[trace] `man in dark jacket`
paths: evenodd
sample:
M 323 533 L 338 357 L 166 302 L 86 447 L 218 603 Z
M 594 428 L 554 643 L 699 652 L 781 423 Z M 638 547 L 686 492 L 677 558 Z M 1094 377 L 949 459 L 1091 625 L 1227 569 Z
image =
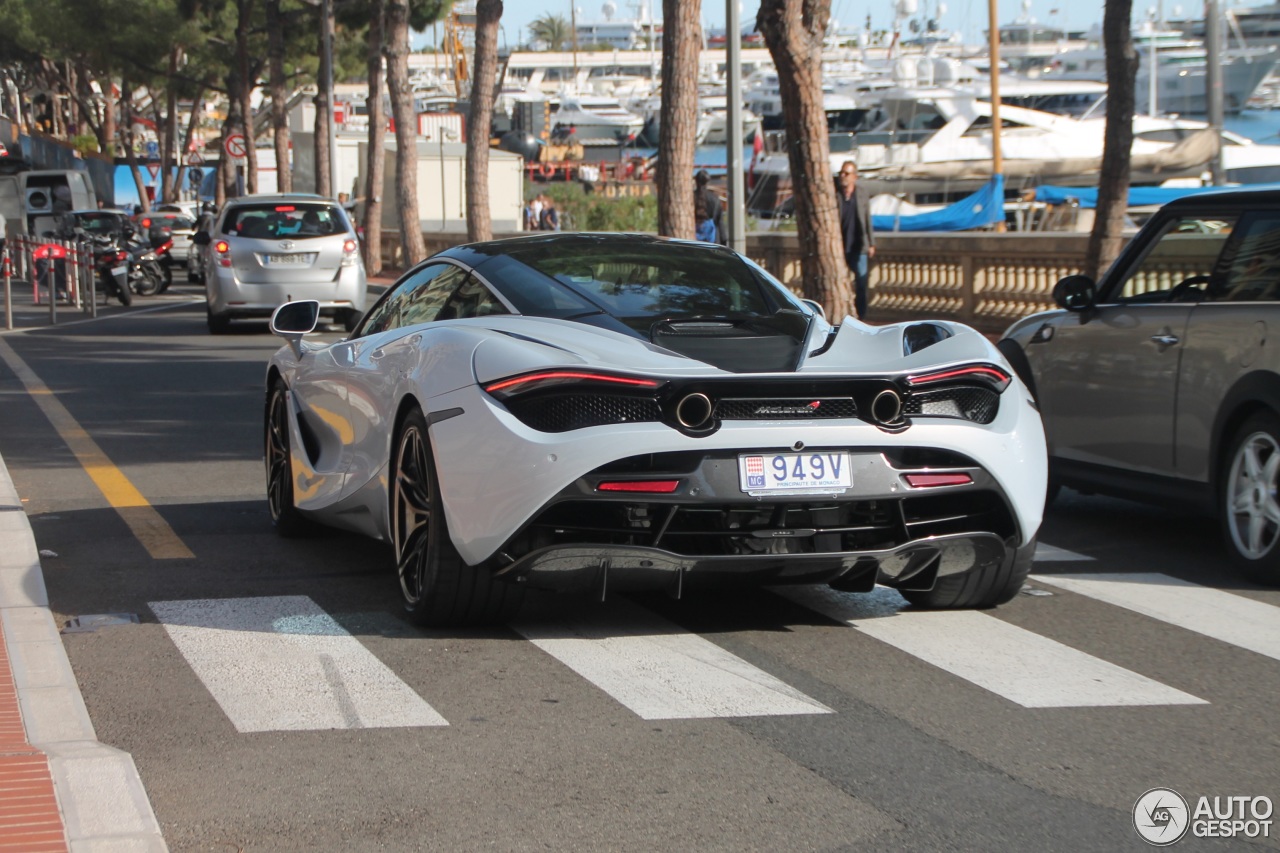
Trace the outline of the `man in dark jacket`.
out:
M 837 200 L 839 205 L 844 252 L 847 265 L 854 274 L 856 316 L 864 321 L 867 317 L 869 260 L 875 255 L 874 237 L 869 210 L 869 203 L 863 194 L 857 192 L 857 165 L 852 161 L 845 161 L 842 165 L 837 179 L 838 193 Z

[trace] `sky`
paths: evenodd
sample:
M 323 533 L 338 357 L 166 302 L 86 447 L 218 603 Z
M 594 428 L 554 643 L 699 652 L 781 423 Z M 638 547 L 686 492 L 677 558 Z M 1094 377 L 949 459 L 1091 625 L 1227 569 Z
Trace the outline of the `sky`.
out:
M 1040 22 L 1049 22 L 1074 30 L 1086 30 L 1095 24 L 1102 24 L 1103 0 L 1088 0 L 1073 2 L 1069 0 L 998 0 L 999 24 L 1009 23 L 1022 14 L 1026 4 L 1029 16 Z M 987 2 L 983 0 L 916 0 L 918 8 L 934 11 L 941 2 L 943 13 L 937 16 L 942 27 L 963 34 L 966 42 L 975 43 L 981 41 L 987 26 Z M 528 23 L 545 13 L 560 14 L 569 19 L 572 5 L 570 0 L 547 0 L 538 4 L 527 0 L 506 0 L 502 22 L 508 44 L 528 41 Z M 891 29 L 894 3 L 889 0 L 832 0 L 832 14 L 843 31 L 860 28 L 870 12 L 873 30 Z M 1165 17 L 1171 18 L 1197 15 L 1203 4 L 1198 0 L 1134 0 L 1134 17 L 1139 20 L 1146 16 L 1149 10 L 1162 1 Z M 726 17 L 726 4 L 717 0 L 703 0 L 702 11 L 704 26 L 711 29 L 723 29 Z M 606 0 L 577 0 L 580 21 L 601 21 L 605 19 L 602 9 Z M 744 24 L 754 21 L 760 0 L 740 0 L 740 17 Z M 611 0 L 616 7 L 615 20 L 635 16 L 635 5 L 628 5 L 626 0 Z M 655 18 L 661 19 L 661 0 L 651 0 Z

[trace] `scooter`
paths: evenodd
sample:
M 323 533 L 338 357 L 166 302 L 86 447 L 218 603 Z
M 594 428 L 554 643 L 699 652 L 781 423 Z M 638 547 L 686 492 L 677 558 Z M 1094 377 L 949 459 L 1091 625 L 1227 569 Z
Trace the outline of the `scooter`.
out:
M 130 253 L 116 245 L 115 241 L 110 237 L 94 235 L 92 240 L 96 289 L 104 291 L 108 296 L 116 298 L 125 306 L 131 306 L 133 299 L 133 293 L 129 284 Z

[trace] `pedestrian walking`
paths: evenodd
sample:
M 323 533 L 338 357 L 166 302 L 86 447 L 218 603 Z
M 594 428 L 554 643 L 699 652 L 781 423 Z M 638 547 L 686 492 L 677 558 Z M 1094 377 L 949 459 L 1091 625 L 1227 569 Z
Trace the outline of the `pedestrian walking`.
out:
M 875 254 L 874 236 L 869 209 L 869 203 L 865 196 L 857 191 L 858 166 L 852 161 L 845 161 L 840 168 L 838 179 L 838 200 L 844 251 L 846 262 L 854 277 L 855 312 L 858 319 L 866 320 L 868 311 L 868 279 L 869 263 Z
M 722 243 L 723 230 L 722 225 L 723 207 L 716 193 L 709 188 L 710 175 L 704 170 L 700 170 L 695 176 L 694 206 L 696 227 L 695 232 L 696 239 L 703 242 Z
M 550 197 L 544 195 L 542 198 L 542 208 L 540 214 L 539 229 L 543 231 L 560 231 L 560 218 L 554 202 Z

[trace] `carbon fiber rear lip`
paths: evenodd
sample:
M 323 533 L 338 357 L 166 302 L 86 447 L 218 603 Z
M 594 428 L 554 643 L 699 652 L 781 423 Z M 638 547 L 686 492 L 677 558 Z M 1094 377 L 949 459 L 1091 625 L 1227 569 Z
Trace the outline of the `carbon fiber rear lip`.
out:
M 677 593 L 688 586 L 787 584 L 792 583 L 845 583 L 851 590 L 879 583 L 913 589 L 930 590 L 937 577 L 958 574 L 1006 560 L 1011 546 L 994 533 L 976 532 L 918 539 L 888 550 L 826 553 L 690 556 L 642 546 L 580 545 L 555 546 L 534 551 L 500 570 L 498 577 L 537 588 L 559 591 L 618 590 L 671 590 Z

